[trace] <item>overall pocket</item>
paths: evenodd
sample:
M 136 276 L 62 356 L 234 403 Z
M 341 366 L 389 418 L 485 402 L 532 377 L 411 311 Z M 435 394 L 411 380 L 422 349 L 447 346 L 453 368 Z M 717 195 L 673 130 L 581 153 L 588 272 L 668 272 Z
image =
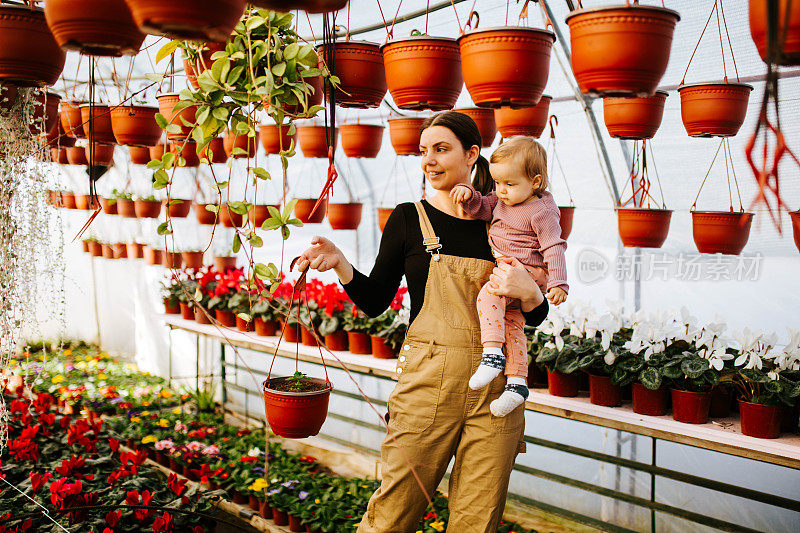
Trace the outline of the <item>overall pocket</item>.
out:
M 443 303 L 441 311 L 448 326 L 457 329 L 467 330 L 479 327 L 477 308 L 477 298 L 482 285 L 476 281 L 474 277 L 459 273 L 447 272 L 442 275 L 439 284 L 440 296 Z
M 442 383 L 444 364 L 444 351 L 433 344 L 407 340 L 403 345 L 398 356 L 398 381 L 388 400 L 387 406 L 390 424 L 402 429 L 415 432 L 422 432 L 432 425 L 436 415 Z

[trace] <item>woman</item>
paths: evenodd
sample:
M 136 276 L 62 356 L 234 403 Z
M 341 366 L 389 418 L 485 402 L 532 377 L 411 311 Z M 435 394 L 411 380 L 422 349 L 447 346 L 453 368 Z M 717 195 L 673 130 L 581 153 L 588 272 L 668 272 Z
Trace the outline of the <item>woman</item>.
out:
M 480 134 L 474 121 L 464 114 L 448 111 L 428 119 L 422 126 L 420 145 L 423 171 L 437 194 L 427 201 L 396 206 L 385 227 L 375 265 L 368 277 L 356 270 L 330 240 L 314 236 L 311 248 L 305 251 L 297 266 L 322 271 L 334 269 L 349 296 L 366 315 L 377 316 L 388 307 L 405 273 L 411 300 L 411 323 L 397 362 L 398 383 L 389 397 L 387 419 L 390 430 L 382 445 L 382 483 L 368 504 L 367 511 L 358 529 L 359 533 L 414 532 L 427 505 L 426 494 L 431 497 L 455 455 L 449 486 L 449 529 L 461 532 L 495 532 L 503 512 L 510 474 L 517 453 L 524 450 L 524 404 L 501 419 L 492 415 L 488 406 L 505 388 L 505 376 L 497 376 L 490 385 L 474 392 L 466 385 L 481 361 L 480 331 L 475 303 L 479 289 L 488 279 L 497 295 L 520 299 L 527 324 L 539 325 L 547 315 L 548 304 L 533 279 L 516 259 L 496 266 L 487 239 L 485 222 L 470 219 L 450 197 L 450 191 L 457 183 L 468 183 L 474 168 L 473 187 L 487 193 L 493 186 L 486 159 L 480 156 Z

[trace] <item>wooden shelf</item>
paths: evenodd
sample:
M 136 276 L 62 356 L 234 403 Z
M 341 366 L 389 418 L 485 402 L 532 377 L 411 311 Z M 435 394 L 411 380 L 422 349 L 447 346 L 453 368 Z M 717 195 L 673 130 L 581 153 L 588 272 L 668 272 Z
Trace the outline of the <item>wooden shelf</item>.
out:
M 681 423 L 672 419 L 671 415 L 657 417 L 634 413 L 630 404 L 612 408 L 591 404 L 586 393 L 574 398 L 553 397 L 544 389 L 533 389 L 525 405 L 528 410 L 665 440 L 793 468 L 800 469 L 800 435 L 784 435 L 777 439 L 762 439 L 741 435 L 738 418 L 717 419 L 701 425 Z M 229 328 L 198 324 L 175 315 L 161 315 L 170 328 L 182 330 L 213 338 L 230 345 L 274 354 L 277 345 L 278 337 L 261 337 L 251 333 L 245 333 Z M 396 361 L 343 352 L 334 352 L 335 358 L 326 353 L 325 362 L 328 366 L 341 368 L 346 366 L 351 371 L 396 379 Z M 297 354 L 300 360 L 320 364 L 320 349 L 282 341 L 277 356 L 294 358 Z

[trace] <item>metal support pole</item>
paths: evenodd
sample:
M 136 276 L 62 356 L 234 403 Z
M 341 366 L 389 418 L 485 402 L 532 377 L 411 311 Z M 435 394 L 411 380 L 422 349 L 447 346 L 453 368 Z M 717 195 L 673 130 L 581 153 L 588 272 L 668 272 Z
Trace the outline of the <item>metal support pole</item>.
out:
M 199 368 L 200 346 L 200 336 L 199 333 L 196 337 L 196 390 L 199 394 L 200 391 L 199 384 L 199 373 L 200 375 Z
M 168 339 L 168 363 L 169 367 L 168 370 L 168 384 L 171 389 L 172 387 L 172 338 L 173 328 L 169 326 Z
M 220 346 L 221 376 L 221 396 L 223 408 L 224 408 L 227 402 L 227 394 L 226 363 L 226 354 L 225 347 L 224 343 L 220 342 Z
M 651 503 L 655 503 L 656 484 L 655 479 L 655 473 L 651 472 L 650 476 L 651 478 L 650 495 L 650 499 Z M 651 465 L 655 468 L 657 462 L 656 459 L 656 446 L 657 440 L 655 437 L 651 437 L 652 441 L 651 461 Z M 651 507 L 650 511 L 651 523 L 651 527 L 650 529 L 651 533 L 656 533 L 655 509 Z

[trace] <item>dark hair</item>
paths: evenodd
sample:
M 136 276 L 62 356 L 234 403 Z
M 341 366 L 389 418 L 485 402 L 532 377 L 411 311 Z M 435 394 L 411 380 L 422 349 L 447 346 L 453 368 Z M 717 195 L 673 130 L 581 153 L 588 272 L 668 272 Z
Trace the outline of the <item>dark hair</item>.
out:
M 469 115 L 455 111 L 444 111 L 426 119 L 420 128 L 421 132 L 432 126 L 442 126 L 450 130 L 458 139 L 465 151 L 469 150 L 473 146 L 481 147 L 481 136 L 477 124 Z M 480 153 L 474 166 L 475 172 L 472 184 L 475 189 L 484 195 L 494 190 L 494 183 L 489 172 L 489 162 Z

